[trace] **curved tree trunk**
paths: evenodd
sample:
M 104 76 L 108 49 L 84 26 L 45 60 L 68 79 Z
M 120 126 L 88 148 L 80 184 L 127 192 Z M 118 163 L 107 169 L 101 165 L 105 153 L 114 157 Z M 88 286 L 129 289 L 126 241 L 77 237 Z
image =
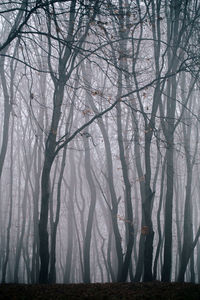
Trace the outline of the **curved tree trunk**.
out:
M 89 283 L 91 282 L 90 273 L 90 252 L 91 238 L 93 223 L 95 209 L 96 203 L 96 189 L 94 181 L 91 170 L 92 170 L 90 152 L 90 147 L 87 135 L 83 135 L 84 144 L 85 150 L 85 167 L 86 177 L 88 184 L 90 192 L 90 202 L 89 209 L 88 218 L 85 235 L 84 244 L 83 256 L 84 266 L 84 277 L 83 279 L 84 283 Z
M 121 236 L 119 230 L 117 218 L 118 212 L 118 201 L 114 185 L 113 166 L 113 161 L 110 142 L 106 128 L 102 118 L 99 118 L 97 123 L 101 131 L 104 142 L 105 148 L 106 157 L 107 175 L 106 177 L 108 184 L 111 199 L 111 203 L 112 207 L 110 207 L 111 217 L 113 230 L 114 234 L 116 251 L 118 264 L 118 274 L 116 277 L 119 278 L 122 267 L 123 261 L 122 249 L 121 240 Z M 91 85 L 91 77 L 90 79 L 89 75 L 91 72 L 89 63 L 86 70 L 83 65 L 83 68 L 82 66 L 86 87 Z M 98 114 L 98 110 L 96 106 L 90 93 L 88 93 L 87 98 L 90 106 L 95 113 Z M 112 280 L 115 281 L 114 277 L 115 277 L 113 270 L 112 269 L 110 265 L 110 268 L 112 276 Z

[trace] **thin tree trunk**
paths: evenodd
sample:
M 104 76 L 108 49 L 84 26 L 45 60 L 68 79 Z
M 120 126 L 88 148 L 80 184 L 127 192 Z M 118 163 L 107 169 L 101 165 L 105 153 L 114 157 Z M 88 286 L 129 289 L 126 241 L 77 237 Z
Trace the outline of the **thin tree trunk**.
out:
M 64 283 L 69 283 L 71 274 L 72 266 L 73 249 L 74 245 L 74 226 L 75 218 L 74 207 L 75 187 L 76 178 L 75 167 L 74 154 L 72 150 L 71 150 L 69 154 L 70 174 L 70 180 L 68 189 L 69 189 L 68 207 L 67 218 L 67 238 L 68 244 L 66 258 L 66 263 L 64 277 Z
M 10 193 L 9 198 L 10 196 L 9 214 L 7 230 L 6 247 L 6 254 L 5 259 L 3 263 L 2 272 L 2 283 L 5 283 L 6 281 L 6 276 L 7 266 L 9 258 L 10 248 L 10 234 L 12 222 L 13 206 L 13 166 L 13 143 L 14 125 L 14 119 L 12 120 L 11 135 L 11 144 L 10 163 Z
M 94 181 L 91 170 L 92 166 L 91 167 L 90 148 L 89 142 L 87 137 L 83 135 L 83 138 L 85 150 L 85 166 L 86 178 L 89 186 L 90 194 L 90 201 L 88 217 L 84 242 L 83 260 L 84 262 L 84 283 L 90 283 L 91 280 L 90 275 L 90 253 L 91 237 L 93 222 L 94 214 L 96 203 L 96 188 L 94 182 Z

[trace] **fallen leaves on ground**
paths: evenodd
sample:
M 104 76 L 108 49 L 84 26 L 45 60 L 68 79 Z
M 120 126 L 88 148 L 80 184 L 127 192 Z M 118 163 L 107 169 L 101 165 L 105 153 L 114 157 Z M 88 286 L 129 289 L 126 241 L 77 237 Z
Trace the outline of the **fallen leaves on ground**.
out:
M 78 284 L 49 284 L 45 285 L 37 284 L 33 285 L 19 284 L 2 284 L 0 287 L 0 299 L 6 300 L 31 300 L 36 299 L 47 300 L 76 300 L 80 299 L 85 300 L 186 300 L 184 299 L 192 300 L 196 300 L 200 299 L 200 284 L 184 283 L 167 283 L 155 281 L 156 282 L 140 283 L 108 283 Z

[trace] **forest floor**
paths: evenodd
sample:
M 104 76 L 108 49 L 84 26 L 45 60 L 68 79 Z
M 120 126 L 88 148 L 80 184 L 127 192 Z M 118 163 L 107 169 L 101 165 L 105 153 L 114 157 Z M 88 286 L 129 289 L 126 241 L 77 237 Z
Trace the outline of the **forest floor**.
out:
M 107 283 L 103 284 L 99 283 L 87 284 L 66 284 L 44 285 L 7 284 L 0 285 L 0 299 L 19 300 L 30 300 L 34 299 L 49 300 L 76 300 L 80 299 L 85 300 L 147 300 L 182 300 L 186 299 L 191 300 L 196 300 L 200 299 L 200 284 L 184 283 L 165 283 L 155 281 L 157 282 L 141 283 Z

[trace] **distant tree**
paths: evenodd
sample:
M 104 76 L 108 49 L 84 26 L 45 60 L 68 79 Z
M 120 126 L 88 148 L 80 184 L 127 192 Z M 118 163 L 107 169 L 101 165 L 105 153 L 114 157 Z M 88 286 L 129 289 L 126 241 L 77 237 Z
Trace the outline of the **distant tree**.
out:
M 167 48 L 168 72 L 174 74 L 174 77 L 168 80 L 166 84 L 166 117 L 167 122 L 164 122 L 164 116 L 163 103 L 160 103 L 161 122 L 164 135 L 166 142 L 166 158 L 167 186 L 165 208 L 165 217 L 164 236 L 165 240 L 164 245 L 164 259 L 162 271 L 162 281 L 170 281 L 171 276 L 172 258 L 172 237 L 173 193 L 174 183 L 173 185 L 174 171 L 174 135 L 176 127 L 180 120 L 176 122 L 175 118 L 177 102 L 176 103 L 177 93 L 177 70 L 182 67 L 187 68 L 184 64 L 185 50 L 186 52 L 191 36 L 192 29 L 194 23 L 190 20 L 191 15 L 186 12 L 192 9 L 187 1 L 178 1 L 176 5 L 165 6 L 165 12 L 167 19 L 167 43 L 172 46 Z M 170 23 L 168 17 L 170 15 Z M 190 25 L 192 27 L 186 27 Z

